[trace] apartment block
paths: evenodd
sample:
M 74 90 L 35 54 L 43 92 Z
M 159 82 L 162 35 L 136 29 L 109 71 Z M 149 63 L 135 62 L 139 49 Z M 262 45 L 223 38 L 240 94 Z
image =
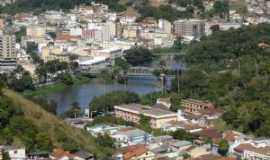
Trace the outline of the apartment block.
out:
M 3 34 L 1 35 L 0 36 L 0 58 L 5 59 L 15 59 L 17 55 L 16 54 L 16 49 L 15 47 L 16 43 L 16 39 L 15 35 L 9 34 Z
M 205 22 L 204 20 L 194 19 L 186 19 L 182 20 L 182 19 L 174 22 L 174 33 L 178 36 L 187 37 L 191 37 L 198 38 L 204 35 L 205 33 Z

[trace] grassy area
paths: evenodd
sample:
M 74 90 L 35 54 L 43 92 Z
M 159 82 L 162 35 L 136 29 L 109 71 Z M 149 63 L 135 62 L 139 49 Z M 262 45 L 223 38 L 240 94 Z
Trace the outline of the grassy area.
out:
M 96 154 L 97 155 L 99 159 L 104 158 L 106 154 L 107 155 L 113 153 L 113 149 L 101 147 L 96 144 L 96 140 L 89 134 L 82 130 L 74 128 L 68 125 L 62 120 L 55 116 L 47 112 L 39 105 L 27 99 L 15 92 L 7 89 L 3 90 L 4 95 L 5 95 L 11 99 L 15 106 L 19 107 L 24 113 L 25 117 L 29 120 L 32 121 L 35 126 L 42 132 L 44 132 L 48 134 L 53 141 L 52 141 L 54 146 L 57 147 L 61 147 L 61 142 L 59 142 L 59 138 L 66 137 L 66 138 L 71 140 L 77 144 L 80 148 Z
M 55 82 L 57 83 L 47 85 L 40 87 L 39 87 L 34 90 L 28 90 L 23 92 L 23 95 L 27 97 L 42 96 L 47 95 L 51 93 L 63 90 L 67 87 L 69 87 L 63 83 L 59 82 Z M 89 82 L 91 80 L 87 77 L 83 76 L 76 76 L 74 79 L 74 84 L 72 85 L 78 85 Z

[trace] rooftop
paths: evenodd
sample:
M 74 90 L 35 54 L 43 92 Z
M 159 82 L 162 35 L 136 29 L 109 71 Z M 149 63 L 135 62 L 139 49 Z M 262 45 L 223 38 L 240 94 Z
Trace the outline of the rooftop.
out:
M 160 118 L 173 117 L 175 116 L 176 118 L 177 114 L 174 112 L 170 112 L 172 111 L 165 110 L 158 108 L 154 108 L 146 105 L 136 104 L 125 104 L 127 105 L 116 106 L 113 108 L 129 112 L 136 114 L 142 114 L 146 116 L 148 116 L 154 118 Z
M 145 145 L 141 144 L 137 144 L 139 145 L 134 145 L 122 148 L 121 149 L 121 153 L 123 154 L 123 158 L 124 160 L 128 160 L 132 158 L 133 157 L 141 156 L 143 154 L 148 150 L 146 149 Z
M 265 146 L 267 147 L 254 148 L 254 147 L 246 149 L 246 150 L 250 151 L 264 155 L 270 156 L 270 146 Z

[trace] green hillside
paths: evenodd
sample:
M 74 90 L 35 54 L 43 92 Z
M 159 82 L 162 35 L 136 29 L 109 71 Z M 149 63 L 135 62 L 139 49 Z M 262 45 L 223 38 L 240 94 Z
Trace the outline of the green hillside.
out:
M 110 148 L 102 147 L 97 145 L 95 139 L 88 134 L 81 130 L 71 127 L 66 124 L 61 120 L 55 116 L 49 113 L 42 109 L 42 107 L 26 99 L 22 96 L 13 91 L 5 89 L 3 92 L 4 95 L 1 95 L 0 110 L 0 118 L 3 123 L 0 123 L 0 143 L 9 143 L 18 144 L 23 143 L 28 148 L 32 150 L 50 150 L 54 147 L 62 147 L 71 150 L 80 148 L 88 151 L 94 153 L 101 159 L 112 153 L 112 149 Z M 32 135 L 34 137 L 28 137 Z
M 186 55 L 183 59 L 188 66 L 188 70 L 184 71 L 180 77 L 173 83 L 173 90 L 178 93 L 183 97 L 188 97 L 209 100 L 224 108 L 226 111 L 223 118 L 230 127 L 238 129 L 246 133 L 252 133 L 257 135 L 270 137 L 270 24 L 248 25 L 239 29 L 231 29 L 227 31 L 216 31 L 212 36 L 204 37 L 199 42 L 193 42 L 185 51 Z

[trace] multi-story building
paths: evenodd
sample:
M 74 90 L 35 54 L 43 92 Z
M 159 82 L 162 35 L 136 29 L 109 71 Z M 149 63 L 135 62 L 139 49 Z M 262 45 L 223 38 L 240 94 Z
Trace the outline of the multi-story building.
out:
M 16 0 L 0 0 L 0 7 L 1 5 L 4 6 L 8 4 L 11 4 L 16 2 Z
M 0 19 L 0 29 L 3 29 L 5 25 L 5 20 L 1 18 Z
M 16 39 L 15 35 L 11 34 L 3 34 L 1 35 L 0 36 L 0 58 L 5 59 L 15 59 L 17 55 L 16 54 L 16 49 L 15 47 L 16 43 Z
M 184 112 L 189 113 L 195 114 L 198 113 L 206 111 L 213 110 L 215 109 L 215 106 L 211 103 L 207 101 L 204 101 L 192 99 L 182 99 L 181 101 L 181 105 L 183 108 Z
M 136 104 L 126 104 L 128 105 L 114 106 L 115 112 L 116 117 L 124 119 L 124 120 L 136 123 L 140 123 L 139 122 L 142 114 L 150 119 L 150 124 L 152 128 L 160 128 L 166 123 L 172 121 L 176 121 L 177 119 L 177 114 L 173 112 L 167 110 L 159 109 L 161 108 L 152 107 L 144 105 Z
M 29 38 L 41 38 L 45 37 L 46 31 L 46 26 L 44 25 L 31 25 L 27 27 L 26 34 Z
M 174 33 L 178 36 L 187 37 L 191 37 L 198 38 L 204 35 L 205 33 L 205 22 L 204 20 L 194 19 L 186 19 L 182 20 L 182 19 L 174 22 Z
M 46 46 L 48 47 L 43 47 L 41 53 L 41 57 L 45 62 L 55 60 L 64 61 L 68 62 L 69 60 L 69 54 L 66 54 L 61 47 L 55 46 Z

